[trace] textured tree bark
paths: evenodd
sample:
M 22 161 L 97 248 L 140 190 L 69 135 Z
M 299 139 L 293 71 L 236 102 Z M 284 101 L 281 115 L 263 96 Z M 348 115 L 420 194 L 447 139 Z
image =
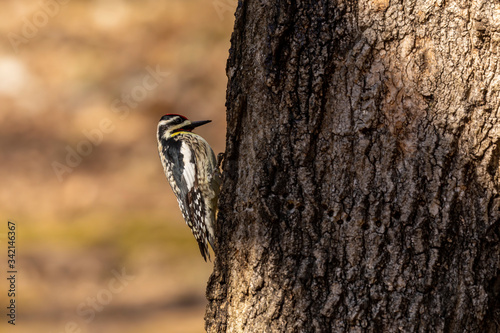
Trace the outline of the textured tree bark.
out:
M 239 2 L 228 63 L 227 122 L 228 127 L 223 187 L 220 201 L 215 266 L 207 290 L 206 330 L 210 332 L 500 332 L 500 1 L 409 0 L 265 1 L 245 0 Z

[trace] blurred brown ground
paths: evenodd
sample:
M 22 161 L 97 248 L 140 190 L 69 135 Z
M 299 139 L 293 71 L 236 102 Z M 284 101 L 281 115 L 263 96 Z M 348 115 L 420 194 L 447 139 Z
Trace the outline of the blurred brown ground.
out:
M 203 262 L 193 237 L 183 221 L 175 199 L 165 178 L 157 154 L 155 131 L 158 119 L 165 113 L 181 113 L 194 120 L 213 119 L 212 123 L 196 131 L 209 141 L 216 153 L 224 150 L 225 128 L 225 67 L 234 17 L 231 10 L 220 12 L 237 5 L 233 0 L 102 1 L 54 0 L 2 1 L 0 52 L 0 225 L 1 309 L 7 307 L 7 219 L 17 223 L 17 311 L 16 326 L 7 325 L 6 309 L 1 311 L 0 332 L 202 332 L 205 303 L 204 290 L 213 265 Z M 91 144 L 85 133 L 96 133 L 104 118 L 111 127 L 97 144 Z M 121 269 L 134 278 L 120 288 L 111 289 L 110 284 Z M 87 154 L 71 167 L 66 160 L 68 151 L 79 149 Z M 157 69 L 170 74 L 156 81 L 144 78 Z M 57 175 L 53 165 L 68 167 Z M 123 114 L 126 97 L 130 100 L 127 114 Z

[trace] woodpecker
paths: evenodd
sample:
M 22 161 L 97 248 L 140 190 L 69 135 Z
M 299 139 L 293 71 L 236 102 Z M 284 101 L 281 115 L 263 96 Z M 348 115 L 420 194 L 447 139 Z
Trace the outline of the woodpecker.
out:
M 193 234 L 198 243 L 201 254 L 206 262 L 206 256 L 210 257 L 208 249 L 208 242 L 213 249 L 214 234 L 214 225 L 221 180 L 217 162 L 213 151 L 205 139 L 191 131 L 195 128 L 210 122 L 212 120 L 192 121 L 181 115 L 175 114 L 166 114 L 159 120 L 157 131 L 158 149 L 161 162 L 168 181 L 176 197 L 185 222 L 190 227 Z

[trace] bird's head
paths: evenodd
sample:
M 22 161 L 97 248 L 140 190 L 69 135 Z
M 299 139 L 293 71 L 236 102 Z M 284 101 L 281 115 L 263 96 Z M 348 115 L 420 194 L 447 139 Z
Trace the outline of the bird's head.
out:
M 158 124 L 158 137 L 163 137 L 167 139 L 177 132 L 185 131 L 190 132 L 195 128 L 208 123 L 212 120 L 195 121 L 191 121 L 184 116 L 177 114 L 168 114 L 163 116 L 160 120 Z

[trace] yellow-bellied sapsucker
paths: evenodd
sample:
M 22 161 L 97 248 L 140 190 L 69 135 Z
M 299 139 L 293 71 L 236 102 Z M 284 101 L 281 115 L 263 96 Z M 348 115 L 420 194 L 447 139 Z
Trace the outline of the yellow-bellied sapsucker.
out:
M 186 223 L 191 229 L 194 236 L 198 243 L 202 255 L 206 262 L 206 256 L 210 257 L 208 249 L 209 242 L 213 249 L 214 225 L 221 180 L 217 162 L 213 151 L 205 139 L 191 131 L 195 128 L 210 122 L 210 120 L 192 122 L 182 115 L 174 114 L 167 114 L 162 117 L 158 124 L 157 135 L 159 155 L 167 178 L 176 197 L 181 211 Z

